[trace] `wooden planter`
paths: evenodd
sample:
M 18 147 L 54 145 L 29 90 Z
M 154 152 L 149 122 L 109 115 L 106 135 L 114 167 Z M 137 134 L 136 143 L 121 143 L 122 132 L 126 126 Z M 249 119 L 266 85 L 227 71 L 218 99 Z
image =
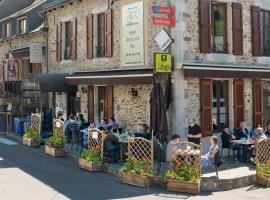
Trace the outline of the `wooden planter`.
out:
M 178 180 L 171 179 L 167 179 L 167 191 L 174 192 L 181 192 L 195 194 L 199 194 L 200 190 L 200 182 L 196 183 L 182 182 L 181 182 Z
M 88 171 L 95 172 L 99 171 L 103 171 L 103 163 L 101 161 L 97 162 L 90 161 L 84 160 L 86 159 L 79 158 L 79 167 Z
M 122 183 L 126 183 L 127 184 L 136 186 L 140 187 L 149 188 L 152 184 L 153 182 L 153 178 L 152 177 L 148 177 L 144 176 L 135 175 L 131 173 L 122 172 L 122 176 L 121 177 Z
M 257 184 L 265 186 L 270 187 L 270 178 L 265 178 L 257 175 L 256 178 L 256 180 Z
M 36 148 L 40 147 L 40 142 L 38 142 L 26 137 L 23 137 L 23 143 L 24 145 L 32 148 Z
M 65 153 L 64 150 L 65 149 L 59 149 L 51 147 L 50 147 L 47 145 L 45 145 L 45 153 L 54 157 L 63 157 Z

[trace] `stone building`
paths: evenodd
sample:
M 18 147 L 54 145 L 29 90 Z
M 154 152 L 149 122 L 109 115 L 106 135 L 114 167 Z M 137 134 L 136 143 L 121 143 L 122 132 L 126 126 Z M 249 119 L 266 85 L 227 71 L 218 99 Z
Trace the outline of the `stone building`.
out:
M 202 127 L 203 137 L 211 136 L 215 132 L 220 132 L 223 127 L 229 126 L 231 130 L 238 127 L 241 121 L 245 121 L 249 130 L 253 129 L 256 124 L 266 125 L 269 121 L 269 81 L 270 73 L 269 65 L 270 61 L 269 56 L 269 28 L 267 24 L 269 17 L 270 3 L 266 1 L 247 0 L 231 0 L 227 1 L 223 0 L 212 1 L 208 0 L 181 0 L 176 1 L 177 19 L 176 32 L 180 37 L 175 37 L 176 50 L 177 54 L 177 68 L 174 74 L 174 102 L 173 108 L 174 130 L 178 130 L 182 137 L 186 139 L 187 129 L 187 117 L 194 117 Z
M 63 115 L 65 119 L 69 113 L 83 113 L 85 118 L 90 121 L 94 121 L 98 118 L 107 118 L 114 117 L 124 129 L 135 130 L 140 123 L 149 123 L 150 114 L 149 95 L 152 88 L 153 64 L 153 53 L 161 51 L 158 46 L 154 41 L 155 36 L 161 31 L 163 27 L 152 25 L 152 12 L 150 7 L 152 3 L 159 3 L 164 6 L 167 4 L 163 1 L 135 0 L 121 0 L 117 1 L 111 0 L 99 0 L 95 1 L 87 0 L 57 0 L 44 6 L 42 11 L 46 14 L 48 28 L 49 68 L 50 74 L 58 73 L 67 73 L 72 75 L 66 76 L 66 80 L 69 85 L 75 85 L 77 88 L 77 92 L 58 92 L 53 98 L 56 103 L 55 115 Z

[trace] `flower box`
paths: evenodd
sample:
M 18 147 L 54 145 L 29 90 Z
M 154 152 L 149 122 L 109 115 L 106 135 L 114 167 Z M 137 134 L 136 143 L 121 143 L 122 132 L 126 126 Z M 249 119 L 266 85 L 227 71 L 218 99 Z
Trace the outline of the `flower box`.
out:
M 94 172 L 97 171 L 103 171 L 103 163 L 100 161 L 96 162 L 90 161 L 80 158 L 79 159 L 79 167 L 85 170 Z
M 256 178 L 256 180 L 257 184 L 265 186 L 270 187 L 270 178 L 262 177 L 257 175 Z
M 63 157 L 65 153 L 63 148 L 60 149 L 56 148 L 50 147 L 47 145 L 45 145 L 45 153 L 54 157 Z
M 200 190 L 200 182 L 196 183 L 184 182 L 178 181 L 180 180 L 171 179 L 167 179 L 167 191 L 174 192 L 181 192 L 195 194 L 199 194 Z
M 141 187 L 148 188 L 152 185 L 153 181 L 153 178 L 151 177 L 135 175 L 131 173 L 122 172 L 121 177 L 122 183 L 126 183 L 127 184 L 136 186 Z
M 40 142 L 36 141 L 33 140 L 24 136 L 23 139 L 23 143 L 24 145 L 29 147 L 32 148 L 36 148 L 40 147 Z

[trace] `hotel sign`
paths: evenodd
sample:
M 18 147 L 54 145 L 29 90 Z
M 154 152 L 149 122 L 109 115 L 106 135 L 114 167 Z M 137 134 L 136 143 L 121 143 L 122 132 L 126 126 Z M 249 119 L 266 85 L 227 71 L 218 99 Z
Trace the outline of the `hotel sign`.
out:
M 131 4 L 122 6 L 122 34 L 121 55 L 122 65 L 125 66 L 140 66 L 144 65 L 144 60 L 145 56 L 144 49 L 144 5 L 143 1 Z

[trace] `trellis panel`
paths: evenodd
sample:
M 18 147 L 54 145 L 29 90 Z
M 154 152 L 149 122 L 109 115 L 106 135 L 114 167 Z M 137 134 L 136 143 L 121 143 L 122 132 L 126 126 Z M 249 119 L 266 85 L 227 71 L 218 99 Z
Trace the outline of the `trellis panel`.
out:
M 94 148 L 99 148 L 99 150 L 101 161 L 103 161 L 103 155 L 104 145 L 104 141 L 105 137 L 103 131 L 101 131 L 98 129 L 89 129 L 88 132 L 88 149 L 90 149 L 90 150 Z M 97 132 L 97 138 L 93 138 L 93 133 L 96 132 Z

